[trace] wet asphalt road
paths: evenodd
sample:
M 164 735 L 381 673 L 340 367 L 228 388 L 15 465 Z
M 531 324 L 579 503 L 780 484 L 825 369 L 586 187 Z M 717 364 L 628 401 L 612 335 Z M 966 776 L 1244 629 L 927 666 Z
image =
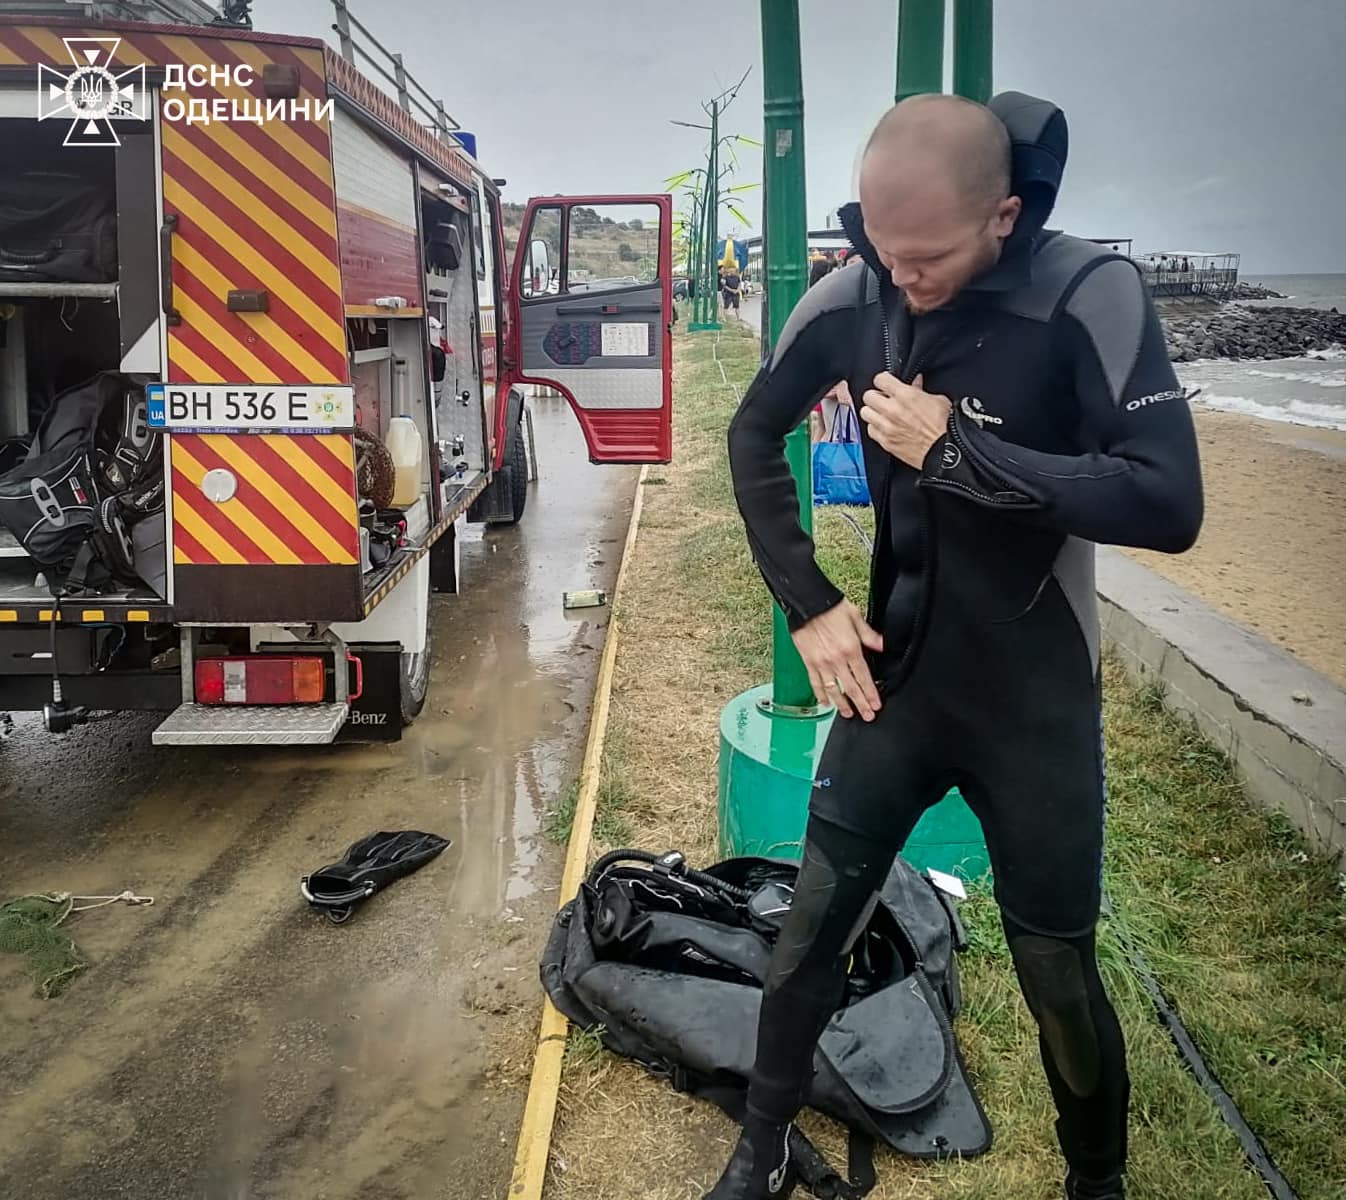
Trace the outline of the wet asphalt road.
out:
M 494 1040 L 536 1020 L 540 998 L 534 962 L 557 901 L 561 850 L 539 835 L 545 811 L 578 773 L 607 609 L 562 612 L 563 590 L 613 586 L 634 492 L 634 468 L 591 467 L 564 401 L 533 399 L 541 475 L 520 528 L 487 532 L 471 526 L 463 553 L 464 596 L 435 598 L 433 686 L 425 713 L 400 744 L 383 747 L 170 749 L 150 746 L 154 717 L 125 716 L 52 740 L 26 715 L 0 750 L 0 897 L 55 890 L 103 894 L 129 889 L 156 897 L 152 908 L 109 907 L 71 917 L 69 930 L 93 965 L 56 1000 L 37 1000 L 20 959 L 0 955 L 0 1198 L 286 1200 L 502 1197 L 507 1184 L 523 1094 L 487 1082 Z M 337 927 L 308 910 L 297 881 L 372 830 L 421 828 L 453 839 L 453 847 Z

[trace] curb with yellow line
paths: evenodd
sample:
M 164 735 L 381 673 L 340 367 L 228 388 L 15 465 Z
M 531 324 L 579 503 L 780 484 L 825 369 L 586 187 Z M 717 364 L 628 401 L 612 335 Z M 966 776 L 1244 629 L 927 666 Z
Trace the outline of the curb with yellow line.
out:
M 637 537 L 648 467 L 642 467 L 637 483 L 629 526 L 611 602 L 607 634 L 596 682 L 589 733 L 581 773 L 581 780 L 559 893 L 561 907 L 576 894 L 586 872 L 597 801 L 618 639 L 617 613 L 631 556 Z M 509 1200 L 542 1200 L 569 1021 L 545 998 L 530 1085 L 517 1146 Z

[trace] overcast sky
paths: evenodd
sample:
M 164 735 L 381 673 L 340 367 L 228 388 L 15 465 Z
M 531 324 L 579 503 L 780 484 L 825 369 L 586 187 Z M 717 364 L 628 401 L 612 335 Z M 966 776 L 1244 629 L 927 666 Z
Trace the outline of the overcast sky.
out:
M 1238 251 L 1246 273 L 1346 271 L 1346 0 L 997 0 L 994 86 L 1046 96 L 1066 110 L 1073 144 L 1061 199 L 1051 224 L 1083 236 L 1134 237 L 1137 249 Z M 550 193 L 659 191 L 665 178 L 705 160 L 703 134 L 669 125 L 670 119 L 704 120 L 699 104 L 753 68 L 723 128 L 760 139 L 762 129 L 759 2 L 741 0 L 350 0 L 352 10 L 446 106 L 462 127 L 478 134 L 480 156 L 489 170 L 508 179 L 507 199 Z M 897 1 L 893 0 L 801 0 L 809 217 L 814 226 L 854 194 L 856 151 L 893 95 Z M 330 0 L 254 0 L 258 29 L 333 37 Z M 742 155 L 739 182 L 760 178 L 760 155 Z M 756 227 L 759 205 L 751 194 L 742 206 Z

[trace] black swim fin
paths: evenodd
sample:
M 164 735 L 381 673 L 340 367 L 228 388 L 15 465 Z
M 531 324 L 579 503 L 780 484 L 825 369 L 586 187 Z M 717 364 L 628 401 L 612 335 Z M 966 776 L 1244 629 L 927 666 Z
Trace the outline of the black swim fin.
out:
M 384 832 L 380 831 L 354 843 L 341 860 L 303 877 L 301 881 L 301 893 L 311 905 L 325 912 L 334 923 L 342 923 L 350 917 L 355 906 L 394 881 L 416 870 L 435 857 L 451 844 L 448 839 L 418 831 Z

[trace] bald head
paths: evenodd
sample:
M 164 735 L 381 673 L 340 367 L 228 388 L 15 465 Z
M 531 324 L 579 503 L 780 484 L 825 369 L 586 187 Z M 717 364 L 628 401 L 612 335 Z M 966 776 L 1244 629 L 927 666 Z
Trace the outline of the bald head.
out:
M 881 193 L 896 203 L 904 203 L 917 191 L 940 191 L 970 216 L 988 213 L 1009 195 L 1011 176 L 1011 142 L 1006 126 L 986 107 L 958 96 L 933 94 L 912 96 L 890 109 L 878 123 L 866 147 L 861 166 L 862 190 Z
M 1011 196 L 1010 137 L 1003 123 L 986 107 L 951 95 L 924 95 L 903 100 L 882 118 L 868 143 L 861 164 L 859 188 L 865 232 L 879 260 L 913 312 L 924 312 L 948 303 L 959 291 L 997 261 L 1023 207 L 1019 198 Z

